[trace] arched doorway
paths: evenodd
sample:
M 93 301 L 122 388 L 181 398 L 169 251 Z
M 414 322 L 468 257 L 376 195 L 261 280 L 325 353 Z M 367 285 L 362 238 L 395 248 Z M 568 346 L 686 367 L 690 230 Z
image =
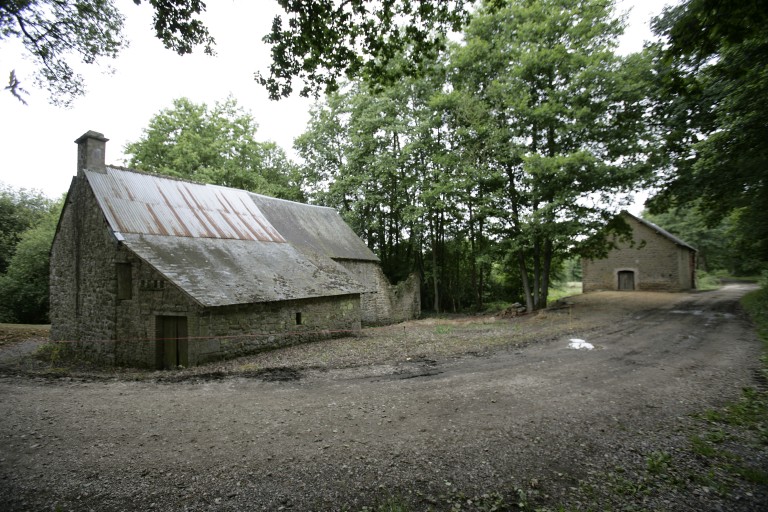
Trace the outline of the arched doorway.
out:
M 631 291 L 635 290 L 635 272 L 630 270 L 624 270 L 618 272 L 618 291 Z

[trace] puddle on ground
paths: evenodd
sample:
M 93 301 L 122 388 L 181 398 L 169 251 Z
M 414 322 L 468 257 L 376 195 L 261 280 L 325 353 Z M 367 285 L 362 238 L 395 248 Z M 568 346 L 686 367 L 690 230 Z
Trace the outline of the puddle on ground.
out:
M 567 348 L 574 349 L 582 349 L 591 350 L 595 347 L 590 343 L 586 342 L 585 340 L 579 339 L 570 339 L 569 347 Z

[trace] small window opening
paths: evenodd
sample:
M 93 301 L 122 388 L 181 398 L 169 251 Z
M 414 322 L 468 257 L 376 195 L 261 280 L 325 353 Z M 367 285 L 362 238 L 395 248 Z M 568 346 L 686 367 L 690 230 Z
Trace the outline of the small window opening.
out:
M 302 325 L 302 313 L 300 312 L 296 312 L 295 315 L 295 324 L 298 325 Z
M 117 298 L 120 300 L 127 300 L 132 298 L 132 268 L 130 263 L 116 263 L 117 285 Z

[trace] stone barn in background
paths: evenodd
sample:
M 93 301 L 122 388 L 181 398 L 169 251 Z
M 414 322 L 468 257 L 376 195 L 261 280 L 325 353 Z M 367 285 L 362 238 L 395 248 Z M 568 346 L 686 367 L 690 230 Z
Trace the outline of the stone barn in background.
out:
M 632 243 L 616 239 L 616 247 L 610 251 L 606 258 L 594 260 L 582 259 L 582 280 L 584 292 L 608 290 L 682 291 L 696 288 L 696 249 L 663 229 L 651 223 L 626 212 L 620 213 L 630 226 L 632 234 Z
M 84 357 L 101 363 L 161 368 L 194 365 L 213 360 L 246 354 L 265 348 L 353 333 L 365 325 L 393 323 L 417 317 L 420 311 L 419 282 L 415 276 L 397 286 L 391 286 L 381 270 L 378 259 L 333 209 L 271 198 L 241 190 L 162 177 L 105 165 L 105 137 L 90 131 L 75 141 L 78 145 L 78 171 L 71 184 L 52 246 L 50 271 L 51 339 L 63 342 Z

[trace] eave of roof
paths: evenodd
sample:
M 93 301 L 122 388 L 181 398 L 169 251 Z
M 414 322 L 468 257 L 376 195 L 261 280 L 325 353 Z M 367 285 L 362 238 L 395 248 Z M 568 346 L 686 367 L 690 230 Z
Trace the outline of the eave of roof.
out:
M 240 304 L 281 301 L 360 293 L 363 289 L 353 276 L 340 265 L 325 257 L 312 258 L 298 251 L 289 244 L 247 240 L 229 240 L 210 238 L 199 239 L 156 235 L 123 234 L 125 246 L 143 260 L 148 262 L 158 271 L 203 306 L 210 307 Z

